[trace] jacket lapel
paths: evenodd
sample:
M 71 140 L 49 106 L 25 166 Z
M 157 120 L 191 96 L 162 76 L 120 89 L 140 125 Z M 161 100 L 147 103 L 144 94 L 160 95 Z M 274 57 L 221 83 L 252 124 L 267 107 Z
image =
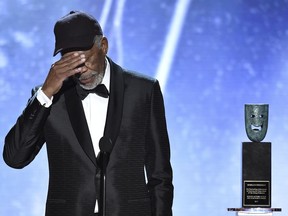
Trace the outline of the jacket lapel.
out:
M 104 137 L 110 138 L 112 142 L 113 147 L 115 143 L 119 132 L 122 116 L 123 107 L 124 87 L 124 85 L 122 69 L 117 65 L 110 59 L 108 57 L 108 60 L 110 64 L 111 71 L 110 76 L 110 95 L 109 99 L 107 115 L 104 133 Z
M 85 116 L 84 110 L 82 104 L 82 103 L 77 94 L 75 86 L 74 87 L 69 89 L 64 93 L 65 97 L 65 101 L 68 113 L 73 129 L 80 144 L 85 152 L 94 164 L 96 165 L 96 157 L 95 155 L 91 137 L 89 131 L 89 130 Z
M 122 70 L 121 68 L 108 58 L 110 65 L 111 72 L 110 75 L 110 93 L 106 120 L 104 132 L 104 136 L 112 140 L 112 145 L 114 146 L 119 132 L 122 116 L 123 106 L 124 88 L 124 84 Z M 80 144 L 85 152 L 94 164 L 97 166 L 96 158 L 90 134 L 81 100 L 79 98 L 76 91 L 75 85 L 71 88 L 67 89 L 64 94 L 66 106 L 68 113 L 73 129 Z

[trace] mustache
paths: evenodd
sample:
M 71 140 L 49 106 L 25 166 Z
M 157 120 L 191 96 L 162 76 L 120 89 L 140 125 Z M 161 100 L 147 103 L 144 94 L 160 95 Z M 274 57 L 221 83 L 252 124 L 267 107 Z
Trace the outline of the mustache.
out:
M 87 75 L 81 75 L 79 78 L 80 82 L 82 80 L 88 79 L 94 76 L 101 76 L 99 75 L 101 74 L 96 71 L 91 71 L 91 73 Z

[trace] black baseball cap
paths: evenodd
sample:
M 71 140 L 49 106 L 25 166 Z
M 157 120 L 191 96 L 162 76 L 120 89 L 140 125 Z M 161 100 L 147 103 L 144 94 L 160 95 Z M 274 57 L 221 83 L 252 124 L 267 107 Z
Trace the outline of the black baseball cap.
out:
M 95 37 L 98 35 L 103 35 L 101 27 L 97 20 L 92 16 L 83 12 L 79 11 L 71 11 L 70 13 L 59 19 L 56 23 L 54 27 L 55 41 L 55 48 L 53 56 L 57 55 L 60 52 L 69 49 L 79 50 L 83 50 L 88 49 L 92 47 L 95 41 Z

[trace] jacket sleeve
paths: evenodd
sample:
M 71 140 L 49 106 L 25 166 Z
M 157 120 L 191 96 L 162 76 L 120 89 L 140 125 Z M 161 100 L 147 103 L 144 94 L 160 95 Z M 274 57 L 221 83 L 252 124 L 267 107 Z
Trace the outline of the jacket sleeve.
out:
M 172 170 L 170 162 L 170 147 L 166 123 L 164 105 L 163 98 L 158 81 L 156 81 L 153 90 L 151 100 L 151 104 L 150 119 L 147 140 L 146 170 L 148 182 L 148 187 L 152 202 L 152 216 L 172 216 L 173 189 L 172 178 Z
M 11 167 L 16 168 L 22 168 L 26 166 L 33 160 L 40 150 L 43 145 L 45 141 L 43 134 L 43 128 L 47 118 L 49 114 L 50 108 L 46 108 L 40 104 L 36 97 L 36 94 L 32 94 L 34 95 L 30 98 L 26 107 L 22 114 L 18 117 L 17 121 L 13 127 L 9 131 L 5 138 L 3 153 L 3 158 L 6 164 Z

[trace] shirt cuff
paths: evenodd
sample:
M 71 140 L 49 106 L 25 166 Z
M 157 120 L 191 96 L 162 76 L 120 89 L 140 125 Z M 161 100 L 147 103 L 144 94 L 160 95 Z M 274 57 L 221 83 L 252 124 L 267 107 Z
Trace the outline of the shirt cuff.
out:
M 42 88 L 40 87 L 37 92 L 36 95 L 37 93 L 36 97 L 38 101 L 39 101 L 41 105 L 47 108 L 51 106 L 52 105 L 53 97 L 50 99 L 48 98 L 42 90 Z

